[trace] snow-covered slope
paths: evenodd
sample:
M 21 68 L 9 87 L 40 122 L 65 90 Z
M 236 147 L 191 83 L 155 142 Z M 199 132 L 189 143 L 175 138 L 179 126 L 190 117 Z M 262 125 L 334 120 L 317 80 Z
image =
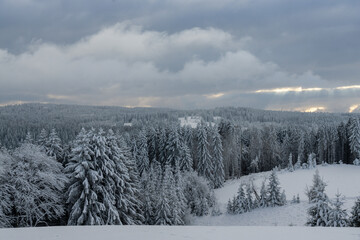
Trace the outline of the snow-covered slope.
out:
M 360 237 L 360 230 L 355 228 L 320 228 L 298 227 L 198 227 L 193 227 L 189 226 L 185 227 L 143 226 L 105 226 L 99 227 L 94 226 L 90 227 L 54 227 L 34 228 L 12 229 L 0 229 L 0 239 L 5 240 L 22 240 L 26 239 L 37 240 L 97 240 L 101 239 L 112 240 L 116 240 L 120 239 L 127 240 L 139 240 L 143 239 L 152 240 L 187 240 L 192 239 L 196 240 L 241 239 L 253 239 L 300 240 L 324 239 L 329 240 L 358 240 Z
M 215 217 L 209 216 L 197 218 L 193 220 L 193 225 L 207 225 L 226 226 L 230 225 L 243 226 L 287 226 L 291 225 L 302 226 L 306 223 L 307 217 L 306 211 L 309 206 L 305 192 L 307 186 L 311 186 L 315 169 L 301 169 L 293 172 L 283 171 L 278 173 L 281 187 L 285 190 L 288 202 L 290 202 L 293 196 L 299 194 L 301 200 L 300 204 L 292 204 L 288 203 L 287 206 L 270 208 L 256 209 L 251 212 L 238 215 L 229 215 L 225 213 L 223 215 Z M 327 184 L 326 191 L 330 199 L 333 199 L 338 191 L 345 196 L 345 202 L 344 207 L 348 209 L 348 214 L 357 197 L 360 196 L 360 188 L 357 183 L 360 183 L 360 166 L 348 165 L 329 165 L 327 166 L 316 166 L 320 174 Z M 226 212 L 226 205 L 229 199 L 235 195 L 241 182 L 247 183 L 251 178 L 259 190 L 263 180 L 269 176 L 270 172 L 264 172 L 242 177 L 236 180 L 227 181 L 224 187 L 215 191 L 222 212 Z

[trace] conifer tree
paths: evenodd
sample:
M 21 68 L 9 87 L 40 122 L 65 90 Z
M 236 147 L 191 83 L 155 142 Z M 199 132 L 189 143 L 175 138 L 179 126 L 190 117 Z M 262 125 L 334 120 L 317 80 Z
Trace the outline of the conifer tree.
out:
M 189 171 L 193 170 L 193 160 L 191 154 L 190 149 L 185 142 L 181 142 L 180 147 L 180 159 L 179 157 L 180 169 L 183 171 Z
M 40 133 L 37 140 L 37 144 L 41 146 L 45 147 L 48 137 L 47 131 L 43 128 Z
M 357 199 L 354 206 L 353 207 L 351 212 L 350 221 L 350 226 L 355 227 L 360 227 L 360 198 L 357 198 Z
M 325 189 L 326 185 L 320 177 L 318 170 L 316 170 L 313 180 L 313 184 L 311 188 L 307 192 L 308 197 L 311 204 L 312 204 L 308 211 L 309 219 L 308 217 L 307 225 L 312 226 L 328 226 L 329 218 L 329 213 L 331 209 L 329 204 L 329 200 L 327 194 L 326 196 Z
M 293 156 L 292 158 L 292 153 L 289 154 L 288 167 L 287 166 L 288 170 L 288 171 L 293 172 L 294 170 L 293 161 L 292 163 L 293 159 L 292 161 Z
M 261 187 L 260 193 L 258 206 L 262 208 L 266 207 L 267 205 L 267 200 L 268 198 L 266 189 L 265 185 L 265 181 L 263 181 Z
M 56 130 L 53 128 L 50 132 L 50 133 L 46 142 L 45 145 L 46 152 L 48 156 L 54 157 L 57 161 L 62 162 L 63 156 L 62 157 L 63 149 L 61 145 L 61 140 L 58 136 Z
M 213 171 L 214 173 L 214 167 L 213 163 L 212 158 L 209 151 L 209 144 L 207 138 L 208 138 L 207 133 L 205 126 L 200 126 L 198 130 L 198 137 L 197 135 L 198 143 L 198 169 L 199 174 L 209 180 L 210 183 L 213 184 L 214 178 Z
M 214 169 L 213 176 L 214 174 L 213 180 L 214 188 L 218 188 L 222 187 L 225 180 L 225 176 L 223 158 L 223 151 L 221 137 L 216 127 L 212 132 L 213 136 L 212 137 L 211 147 L 212 151 L 212 159 L 214 167 Z
M 354 154 L 355 158 L 360 158 L 360 123 L 358 118 L 351 118 L 350 120 L 349 139 L 351 152 Z
M 346 210 L 342 209 L 343 203 L 343 201 L 340 193 L 337 193 L 335 202 L 333 204 L 333 208 L 330 209 L 329 215 L 329 219 L 328 226 L 333 227 L 346 227 L 349 225 L 348 222 L 347 214 Z
M 147 139 L 145 130 L 141 130 L 139 134 L 138 139 L 136 158 L 137 166 L 139 175 L 141 176 L 143 172 L 148 170 L 149 168 L 149 163 L 148 150 Z
M 269 182 L 267 192 L 267 205 L 271 207 L 284 205 L 283 199 L 282 199 L 279 185 L 279 181 L 276 173 L 276 169 L 273 169 L 269 177 Z

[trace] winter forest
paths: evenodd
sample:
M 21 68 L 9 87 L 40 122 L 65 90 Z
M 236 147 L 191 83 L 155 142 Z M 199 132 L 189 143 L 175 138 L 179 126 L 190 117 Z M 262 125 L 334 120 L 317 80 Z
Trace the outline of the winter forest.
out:
M 25 227 L 71 225 L 189 225 L 193 216 L 210 216 L 243 214 L 254 209 L 281 206 L 291 203 L 295 204 L 300 201 L 298 196 L 286 196 L 277 177 L 277 172 L 314 168 L 318 165 L 330 165 L 337 164 L 360 165 L 360 120 L 357 114 L 342 114 L 283 112 L 238 108 L 218 108 L 210 110 L 185 111 L 166 109 L 103 107 L 39 104 L 0 107 L 0 196 L 0 227 Z M 313 185 L 308 188 L 306 193 L 311 206 L 308 210 L 308 226 L 360 226 L 360 199 L 356 201 L 351 213 L 347 213 L 342 207 L 341 193 L 337 194 L 335 202 L 330 202 L 325 192 L 326 184 L 317 171 L 313 178 Z M 219 208 L 214 191 L 223 187 L 226 181 L 271 170 L 267 183 L 263 182 L 260 187 L 251 182 L 241 184 L 235 196 L 228 201 L 225 213 Z

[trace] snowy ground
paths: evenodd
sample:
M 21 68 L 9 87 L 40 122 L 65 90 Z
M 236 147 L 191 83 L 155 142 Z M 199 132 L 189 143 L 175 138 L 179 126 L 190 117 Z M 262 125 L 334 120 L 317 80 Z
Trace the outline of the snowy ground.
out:
M 193 219 L 193 225 L 235 226 L 302 226 L 306 223 L 307 217 L 306 211 L 309 206 L 305 192 L 307 186 L 312 186 L 312 180 L 315 169 L 301 169 L 294 172 L 281 171 L 278 175 L 282 189 L 284 188 L 289 202 L 293 196 L 299 194 L 301 202 L 300 204 L 287 204 L 286 206 L 273 208 L 257 209 L 251 212 L 238 215 L 231 215 L 225 214 L 216 217 L 208 216 Z M 360 183 L 360 166 L 348 165 L 330 165 L 326 166 L 317 166 L 320 174 L 328 185 L 326 188 L 326 192 L 331 199 L 334 199 L 337 190 L 345 196 L 345 202 L 344 207 L 350 211 L 357 197 L 360 196 L 360 189 L 357 184 Z M 259 190 L 263 180 L 271 173 L 269 172 L 248 175 L 239 179 L 226 182 L 224 187 L 215 191 L 222 212 L 226 212 L 226 205 L 229 199 L 235 195 L 241 182 L 245 183 L 252 179 Z
M 34 228 L 12 229 L 0 229 L 0 239 L 5 240 L 22 240 L 26 239 L 37 240 L 68 240 L 72 239 L 81 240 L 97 240 L 101 239 L 112 240 L 118 239 L 135 240 L 143 239 L 154 240 L 185 240 L 192 239 L 196 240 L 229 239 L 253 239 L 300 240 L 324 239 L 329 240 L 360 240 L 360 230 L 355 228 L 321 228 L 299 227 L 201 227 L 197 226 L 177 227 L 143 226 L 105 226 L 99 227 L 93 226 L 91 227 L 54 227 Z

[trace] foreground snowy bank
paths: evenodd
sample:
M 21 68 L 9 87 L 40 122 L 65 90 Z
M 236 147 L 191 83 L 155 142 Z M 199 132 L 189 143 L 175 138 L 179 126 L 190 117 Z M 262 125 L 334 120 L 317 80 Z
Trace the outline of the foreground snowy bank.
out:
M 319 239 L 336 240 L 340 239 L 345 240 L 360 239 L 360 229 L 356 228 L 321 228 L 299 227 L 200 227 L 196 226 L 178 227 L 152 226 L 104 226 L 100 227 L 92 226 L 90 227 L 54 227 L 32 228 L 8 229 L 0 229 L 0 239 L 13 240 L 33 239 L 40 240 L 67 240 L 71 239 L 82 240 L 96 240 L 100 239 L 113 240 L 117 239 L 136 240 L 140 239 L 157 240 L 171 240 L 192 239 L 201 240 L 242 238 L 240 239 L 274 239 L 279 240 L 283 239 L 302 240 Z

